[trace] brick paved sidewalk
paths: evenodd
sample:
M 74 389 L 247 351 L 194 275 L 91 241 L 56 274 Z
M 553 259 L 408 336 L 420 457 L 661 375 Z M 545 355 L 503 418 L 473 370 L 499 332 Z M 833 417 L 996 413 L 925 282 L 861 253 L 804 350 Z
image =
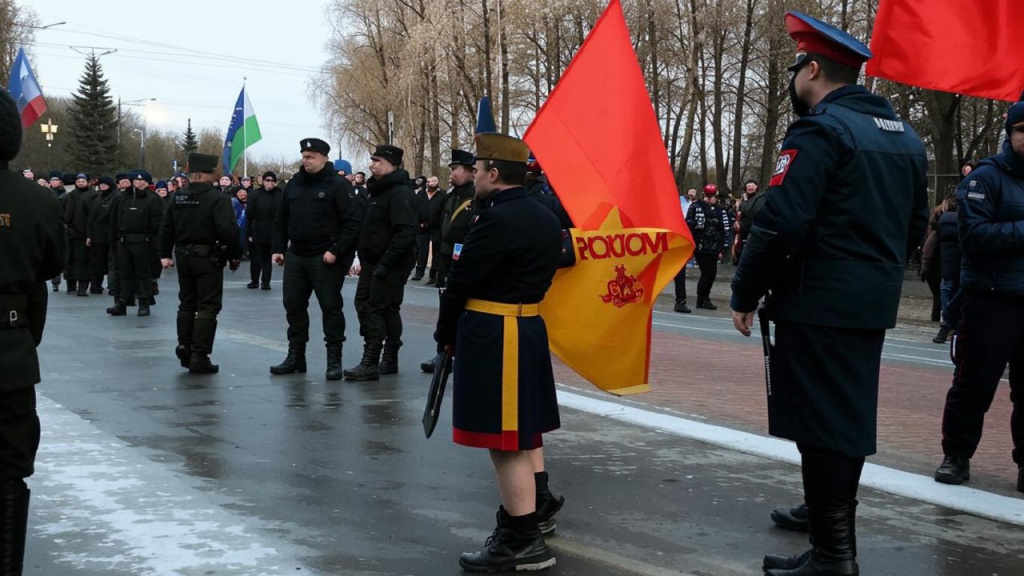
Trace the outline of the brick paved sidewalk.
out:
M 689 337 L 657 330 L 655 325 L 650 379 L 654 391 L 628 399 L 683 413 L 695 418 L 762 435 L 767 435 L 767 412 L 764 387 L 763 359 L 759 341 L 747 345 Z M 908 471 L 931 476 L 942 457 L 940 442 L 943 405 L 952 375 L 952 363 L 947 369 L 882 360 L 878 423 L 879 453 L 869 461 Z M 1023 496 L 1015 490 L 1016 468 L 1011 459 L 1012 444 L 1009 431 L 1010 405 L 1008 387 L 1002 386 L 986 418 L 985 434 L 972 464 L 971 486 L 1009 496 Z M 938 324 L 930 322 L 931 301 L 926 288 L 907 286 L 899 314 L 899 327 L 910 330 L 928 346 Z M 719 306 L 718 311 L 695 310 L 694 315 L 728 317 L 728 282 L 719 281 L 713 287 L 712 298 Z M 595 389 L 556 359 L 555 380 L 566 385 L 591 390 Z M 672 305 L 672 285 L 659 299 L 657 309 L 670 313 Z M 695 299 L 696 272 L 689 274 L 688 293 L 691 308 Z M 691 316 L 679 314 L 675 320 L 683 324 Z

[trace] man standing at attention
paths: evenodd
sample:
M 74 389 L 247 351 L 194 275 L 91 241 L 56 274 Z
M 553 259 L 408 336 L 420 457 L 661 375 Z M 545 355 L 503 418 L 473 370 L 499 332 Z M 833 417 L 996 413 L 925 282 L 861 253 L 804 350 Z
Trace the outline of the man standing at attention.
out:
M 861 66 L 872 55 L 866 46 L 836 27 L 792 11 L 785 16 L 788 33 L 798 42 L 796 62 L 791 66 L 790 95 L 797 119 L 788 129 L 773 176 L 749 234 L 732 285 L 732 317 L 737 330 L 748 337 L 759 299 L 771 292 L 763 308 L 762 337 L 771 345 L 769 321 L 775 321 L 774 346 L 767 347 L 771 378 L 768 387 L 769 433 L 796 442 L 801 455 L 804 493 L 810 528 L 812 549 L 797 557 L 765 556 L 764 568 L 768 576 L 857 575 L 855 517 L 859 480 L 866 456 L 875 453 L 879 369 L 885 330 L 895 325 L 907 255 L 922 235 L 926 221 L 927 189 L 925 148 L 911 126 L 897 117 L 887 101 L 856 84 Z

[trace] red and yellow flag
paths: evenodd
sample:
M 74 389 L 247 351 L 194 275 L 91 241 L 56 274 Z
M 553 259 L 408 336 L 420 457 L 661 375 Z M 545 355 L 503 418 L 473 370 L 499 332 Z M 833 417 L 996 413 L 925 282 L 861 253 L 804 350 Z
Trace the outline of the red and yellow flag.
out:
M 548 327 L 551 349 L 569 366 L 600 389 L 622 395 L 648 391 L 652 307 L 659 293 L 674 277 L 692 253 L 693 240 L 685 223 L 668 156 L 619 0 L 611 1 L 524 136 L 577 228 L 571 230 L 577 265 L 559 271 L 540 308 Z
M 874 55 L 867 63 L 866 74 L 923 88 L 1015 102 L 1024 88 L 1024 64 L 1016 25 L 1024 21 L 1024 0 L 882 0 L 875 20 L 870 47 Z

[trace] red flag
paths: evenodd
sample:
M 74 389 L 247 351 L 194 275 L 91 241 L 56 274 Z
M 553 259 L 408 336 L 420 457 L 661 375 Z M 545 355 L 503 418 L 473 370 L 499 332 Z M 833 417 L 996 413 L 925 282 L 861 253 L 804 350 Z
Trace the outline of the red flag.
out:
M 685 224 L 678 194 L 661 133 L 631 41 L 619 0 L 611 1 L 524 136 L 577 227 L 571 231 L 577 264 L 559 271 L 540 308 L 547 325 L 551 349 L 569 366 L 603 390 L 623 395 L 648 391 L 651 313 L 655 300 L 692 253 L 692 238 Z
M 866 74 L 924 88 L 1014 102 L 1018 100 L 1024 87 L 1024 59 L 1016 26 L 1024 21 L 1024 0 L 881 0 L 875 23 L 870 47 L 875 57 L 867 62 Z

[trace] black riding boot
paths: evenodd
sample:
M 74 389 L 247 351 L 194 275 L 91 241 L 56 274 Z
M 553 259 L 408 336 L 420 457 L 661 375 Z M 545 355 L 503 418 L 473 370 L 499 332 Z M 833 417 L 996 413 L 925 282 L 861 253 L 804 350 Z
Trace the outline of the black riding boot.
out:
M 556 560 L 547 546 L 537 524 L 536 513 L 515 517 L 509 516 L 503 507 L 500 507 L 497 516 L 497 525 L 493 533 L 486 541 L 484 548 L 478 552 L 462 554 L 459 561 L 460 567 L 467 572 L 495 572 L 536 571 L 543 570 L 555 565 Z
M 856 559 L 855 516 L 857 488 L 864 459 L 803 451 L 802 466 L 812 548 L 809 553 L 796 557 L 792 557 L 784 563 L 777 557 L 766 556 L 764 560 L 765 574 L 769 576 L 856 576 L 860 574 Z M 770 562 L 779 568 L 769 568 Z
M 305 373 L 307 369 L 305 353 L 305 343 L 289 342 L 287 355 L 283 362 L 277 365 L 269 367 L 271 374 L 280 375 L 295 373 Z
M 327 344 L 327 362 L 326 379 L 330 381 L 339 380 L 343 377 L 343 372 L 341 364 L 342 358 L 342 343 Z
M 114 316 L 125 316 L 127 311 L 125 303 L 121 300 L 117 299 L 112 307 L 106 309 L 107 314 Z
M 175 353 L 180 362 L 182 368 L 189 368 L 191 356 L 191 350 L 195 319 L 194 313 L 179 313 L 176 319 L 176 329 L 178 341 L 178 345 L 175 349 Z
M 23 568 L 30 492 L 23 480 L 19 479 L 0 483 L 0 574 L 21 576 Z

